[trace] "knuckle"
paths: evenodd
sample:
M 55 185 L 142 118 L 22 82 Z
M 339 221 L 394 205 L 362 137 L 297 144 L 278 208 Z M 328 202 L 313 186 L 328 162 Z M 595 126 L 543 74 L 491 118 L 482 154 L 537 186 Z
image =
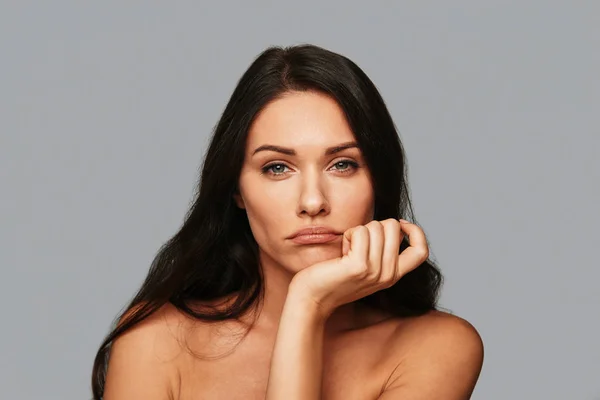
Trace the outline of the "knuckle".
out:
M 385 286 L 385 287 L 389 287 L 393 285 L 395 282 L 395 273 L 387 273 L 382 275 L 380 279 L 381 284 Z
M 396 227 L 400 225 L 399 221 L 393 218 L 389 218 L 381 222 L 381 224 L 385 227 Z
M 367 281 L 377 283 L 375 282 L 379 282 L 381 278 L 381 272 L 377 270 L 372 270 L 374 271 L 368 271 L 366 278 Z
M 370 230 L 377 231 L 381 231 L 383 230 L 383 226 L 381 222 L 376 220 L 374 220 L 370 222 L 365 226 Z
M 388 234 L 396 234 L 401 233 L 400 225 L 399 221 L 398 221 L 394 219 L 388 219 L 384 221 L 382 221 L 382 225 L 387 235 Z
M 373 283 L 378 282 L 380 278 L 380 275 L 378 271 L 375 271 L 368 267 L 368 265 L 359 265 L 353 272 L 353 278 L 364 282 Z
M 393 287 L 398 281 L 398 279 L 394 279 L 396 278 L 392 279 L 391 279 L 385 282 L 382 286 L 386 289 Z
M 386 231 L 384 227 L 379 223 L 370 227 L 370 234 L 375 237 L 378 237 L 383 239 L 386 235 Z
M 354 264 L 352 269 L 351 272 L 353 276 L 357 278 L 364 279 L 368 276 L 369 270 L 367 263 L 358 263 Z
M 368 228 L 364 225 L 360 225 L 356 227 L 354 231 L 356 233 L 368 233 Z

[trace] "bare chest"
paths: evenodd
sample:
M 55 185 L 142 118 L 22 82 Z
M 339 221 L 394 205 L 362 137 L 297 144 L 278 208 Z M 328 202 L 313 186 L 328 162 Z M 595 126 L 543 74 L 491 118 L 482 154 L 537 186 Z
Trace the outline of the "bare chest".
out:
M 354 333 L 333 342 L 324 344 L 323 361 L 323 376 L 322 387 L 324 400 L 360 400 L 377 399 L 386 380 L 394 367 L 393 360 L 389 355 L 389 346 L 394 326 L 388 325 L 370 328 L 367 332 Z M 215 400 L 219 399 L 236 400 L 263 400 L 266 392 L 270 368 L 270 360 L 272 352 L 272 342 L 253 339 L 249 337 L 228 354 L 213 360 L 195 360 L 190 362 L 182 374 L 175 398 L 179 400 Z

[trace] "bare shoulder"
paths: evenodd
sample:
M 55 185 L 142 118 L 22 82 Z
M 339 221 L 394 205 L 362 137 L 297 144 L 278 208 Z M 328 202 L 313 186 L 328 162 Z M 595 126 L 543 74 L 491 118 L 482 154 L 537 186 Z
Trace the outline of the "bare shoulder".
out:
M 147 399 L 170 398 L 176 387 L 179 376 L 177 366 L 181 358 L 187 353 L 184 346 L 185 334 L 190 323 L 186 317 L 174 306 L 167 304 L 124 333 L 115 340 L 111 348 L 107 372 L 104 399 L 109 400 L 115 398 L 142 398 Z M 132 313 L 132 309 L 121 320 Z
M 395 368 L 388 378 L 381 399 L 393 399 L 403 397 L 435 399 L 469 399 L 478 379 L 483 364 L 484 352 L 483 340 L 475 327 L 468 321 L 458 316 L 440 311 L 432 311 L 422 316 L 403 319 L 398 322 L 394 336 L 394 346 Z
M 397 337 L 406 340 L 422 342 L 422 341 L 437 340 L 445 338 L 454 338 L 457 334 L 459 339 L 481 342 L 481 338 L 475 327 L 468 321 L 454 314 L 442 311 L 434 310 L 421 316 L 399 319 L 396 328 Z

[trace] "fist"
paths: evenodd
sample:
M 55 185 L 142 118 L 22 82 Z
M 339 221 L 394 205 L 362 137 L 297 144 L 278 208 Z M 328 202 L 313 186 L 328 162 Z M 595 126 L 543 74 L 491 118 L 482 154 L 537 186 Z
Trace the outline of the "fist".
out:
M 343 235 L 341 257 L 314 264 L 302 270 L 295 275 L 290 285 L 291 290 L 300 291 L 302 296 L 315 302 L 320 312 L 327 318 L 338 307 L 392 286 L 403 276 L 423 263 L 429 257 L 429 251 L 424 233 L 418 226 L 403 220 L 389 219 L 382 221 L 372 221 L 365 225 L 360 225 L 346 230 Z M 410 246 L 399 254 L 400 244 L 406 235 Z

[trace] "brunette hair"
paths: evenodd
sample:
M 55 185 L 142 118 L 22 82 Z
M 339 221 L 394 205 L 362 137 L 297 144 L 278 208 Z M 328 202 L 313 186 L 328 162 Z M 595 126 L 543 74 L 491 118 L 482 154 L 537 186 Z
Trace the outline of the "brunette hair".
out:
M 346 116 L 370 172 L 375 196 L 375 220 L 402 218 L 416 223 L 407 182 L 407 167 L 405 153 L 393 120 L 376 86 L 354 62 L 344 56 L 315 45 L 303 44 L 289 47 L 270 47 L 259 54 L 241 77 L 216 126 L 205 156 L 195 198 L 178 232 L 160 248 L 151 265 L 147 277 L 130 303 L 118 317 L 120 321 L 108 334 L 101 344 L 94 361 L 92 375 L 92 392 L 95 400 L 102 399 L 111 344 L 122 334 L 168 303 L 191 317 L 206 321 L 220 321 L 239 317 L 262 299 L 264 284 L 258 257 L 258 246 L 251 231 L 245 211 L 237 207 L 233 198 L 238 189 L 238 181 L 244 158 L 247 134 L 254 118 L 266 105 L 289 91 L 318 91 L 336 100 Z M 400 317 L 421 315 L 437 308 L 437 301 L 443 277 L 431 257 L 404 276 L 394 286 L 357 300 Z M 203 311 L 190 305 L 227 296 L 239 292 L 239 297 L 225 309 L 208 308 Z M 400 252 L 409 246 L 405 239 L 400 246 Z

